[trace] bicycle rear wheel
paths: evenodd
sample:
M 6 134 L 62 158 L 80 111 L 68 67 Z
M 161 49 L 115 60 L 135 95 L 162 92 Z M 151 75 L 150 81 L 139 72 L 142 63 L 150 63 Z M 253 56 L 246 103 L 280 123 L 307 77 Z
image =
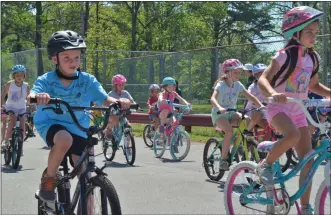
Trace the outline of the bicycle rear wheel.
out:
M 87 189 L 86 195 L 87 207 L 88 214 L 111 214 L 120 215 L 122 214 L 121 209 L 120 202 L 115 188 L 109 179 L 103 176 L 99 175 L 90 179 L 91 185 Z M 79 202 L 79 206 L 77 210 L 78 214 L 82 214 L 80 209 L 81 204 Z
M 168 140 L 165 138 L 165 140 L 161 143 L 159 143 L 159 136 L 158 132 L 155 132 L 154 138 L 154 142 L 153 146 L 154 152 L 156 158 L 161 158 L 163 155 L 166 149 L 166 143 L 164 143 Z

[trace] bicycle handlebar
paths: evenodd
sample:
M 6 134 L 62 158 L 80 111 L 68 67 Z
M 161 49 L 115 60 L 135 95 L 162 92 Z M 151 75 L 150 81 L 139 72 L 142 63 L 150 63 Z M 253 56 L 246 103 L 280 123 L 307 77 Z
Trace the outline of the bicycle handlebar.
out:
M 109 107 L 90 107 L 74 106 L 70 106 L 70 104 L 63 100 L 56 98 L 51 98 L 48 104 L 56 104 L 55 108 L 53 107 L 49 107 L 43 108 L 43 110 L 48 109 L 52 109 L 55 113 L 59 114 L 63 114 L 64 113 L 60 106 L 60 104 L 64 105 L 67 109 L 76 126 L 81 130 L 85 132 L 90 132 L 93 134 L 95 134 L 105 129 L 107 125 L 109 120 L 110 114 L 115 115 L 118 110 L 120 110 L 121 107 L 119 102 L 112 103 Z M 78 120 L 75 114 L 74 115 L 74 110 L 80 111 L 91 110 L 96 110 L 105 112 L 104 122 L 102 128 L 99 128 L 92 126 L 88 128 L 83 127 L 78 121 Z M 130 105 L 130 109 L 138 109 L 139 105 L 140 104 L 132 104 L 134 105 Z M 37 103 L 37 102 L 36 98 L 30 98 L 30 103 Z

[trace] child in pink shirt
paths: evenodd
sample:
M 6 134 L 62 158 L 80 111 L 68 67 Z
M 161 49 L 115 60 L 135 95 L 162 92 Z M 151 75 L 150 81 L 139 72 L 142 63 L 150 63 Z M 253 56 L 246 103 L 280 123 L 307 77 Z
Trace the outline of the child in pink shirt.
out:
M 287 97 L 291 97 L 304 100 L 307 99 L 308 89 L 322 96 L 330 98 L 331 90 L 318 81 L 319 56 L 313 49 L 319 30 L 319 19 L 324 13 L 307 6 L 300 6 L 292 9 L 285 14 L 282 25 L 282 31 L 285 38 L 289 40 L 288 44 L 274 56 L 270 64 L 258 81 L 258 86 L 265 97 L 273 97 L 275 102 L 268 105 L 267 116 L 268 123 L 285 136 L 276 142 L 264 161 L 260 163 L 256 170 L 258 176 L 261 183 L 271 187 L 274 183 L 273 178 L 272 165 L 280 156 L 290 148 L 295 147 L 300 160 L 306 154 L 312 150 L 311 137 L 308 127 L 306 117 L 302 109 L 295 103 L 286 103 Z M 313 214 L 309 201 L 310 196 L 311 186 L 309 186 L 301 198 L 301 214 Z M 305 179 L 308 172 L 311 168 L 313 162 L 313 158 L 306 165 L 300 173 L 299 186 L 301 187 Z

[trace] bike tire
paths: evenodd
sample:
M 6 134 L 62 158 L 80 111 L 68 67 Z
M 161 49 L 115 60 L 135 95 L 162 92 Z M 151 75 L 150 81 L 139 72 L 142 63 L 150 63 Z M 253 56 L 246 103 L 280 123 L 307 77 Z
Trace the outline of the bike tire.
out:
M 103 138 L 103 142 L 102 140 L 103 146 L 103 152 L 104 156 L 107 161 L 112 161 L 114 158 L 116 154 L 116 151 L 118 150 L 114 150 L 113 143 L 114 145 L 113 141 L 113 137 L 112 140 L 109 142 L 111 142 L 111 146 L 107 145 L 108 146 L 104 146 L 106 145 L 106 138 Z M 111 154 L 109 157 L 107 153 L 109 151 L 107 150 L 112 150 L 111 153 Z
M 147 136 L 150 132 L 152 128 L 153 129 L 151 125 L 149 124 L 145 126 L 143 132 L 143 138 L 144 142 L 147 147 L 152 148 L 153 146 L 153 139 L 148 138 Z M 151 143 L 148 142 L 150 141 Z
M 178 136 L 178 137 L 175 136 L 175 134 L 172 138 L 170 148 L 170 153 L 173 159 L 179 161 L 180 161 L 186 158 L 190 150 L 190 147 L 191 143 L 189 134 L 185 131 L 183 131 L 179 130 L 177 134 Z M 180 139 L 184 138 L 182 137 L 185 137 L 187 144 L 187 146 L 183 154 L 183 155 L 177 157 L 176 153 L 175 152 L 175 148 L 174 150 L 175 144 L 180 144 L 179 143 Z M 177 143 L 175 143 L 176 139 L 177 138 L 179 138 L 178 139 Z
M 12 140 L 12 165 L 13 169 L 17 169 L 20 163 L 21 156 L 23 144 L 23 136 L 21 132 L 14 132 Z
M 204 148 L 203 155 L 203 166 L 208 177 L 210 179 L 214 181 L 219 181 L 224 175 L 225 171 L 217 169 L 219 172 L 213 175 L 209 169 L 210 165 L 214 165 L 214 161 L 212 161 L 209 159 L 208 150 L 211 145 L 211 144 L 215 143 L 216 147 L 217 146 L 219 141 L 218 142 L 217 138 L 210 138 L 206 143 Z M 221 144 L 215 152 L 219 150 L 220 158 L 221 159 L 222 150 L 222 146 Z M 214 166 L 213 168 L 213 173 L 215 173 Z
M 120 215 L 122 214 L 120 202 L 118 196 L 118 195 L 114 186 L 109 179 L 101 175 L 100 175 L 90 178 L 89 180 L 90 184 L 87 188 L 86 193 L 86 198 L 88 210 L 89 210 L 89 200 L 90 196 L 95 194 L 94 189 L 94 188 L 99 187 L 101 192 L 101 198 L 102 210 L 101 212 L 97 212 L 93 211 L 92 214 L 113 214 Z M 80 201 L 77 215 L 78 214 L 81 214 Z M 108 208 L 107 203 L 109 203 L 110 207 Z M 110 209 L 110 211 L 107 210 Z
M 123 149 L 126 160 L 128 164 L 132 166 L 134 164 L 136 156 L 136 150 L 135 141 L 133 136 L 132 133 L 128 133 L 127 135 L 129 136 L 131 144 L 131 146 L 132 152 L 131 150 L 132 156 L 130 160 L 127 154 L 127 149 L 126 151 L 127 145 L 126 147 L 124 143 Z M 123 140 L 124 142 L 124 138 L 127 138 L 124 136 Z

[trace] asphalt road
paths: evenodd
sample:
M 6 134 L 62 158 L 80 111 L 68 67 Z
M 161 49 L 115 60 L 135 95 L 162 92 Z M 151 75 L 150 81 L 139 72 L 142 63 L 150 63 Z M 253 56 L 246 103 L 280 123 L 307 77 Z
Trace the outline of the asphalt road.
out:
M 113 162 L 107 164 L 108 166 L 105 171 L 116 188 L 120 199 L 123 214 L 224 214 L 224 192 L 223 194 L 225 175 L 220 182 L 213 182 L 209 181 L 202 166 L 202 160 L 203 144 L 193 143 L 188 157 L 183 162 L 172 162 L 169 151 L 165 152 L 164 159 L 156 159 L 152 150 L 146 147 L 141 138 L 136 138 L 137 148 L 137 155 L 134 167 L 127 166 L 122 151 L 118 152 Z M 37 136 L 24 143 L 24 155 L 21 161 L 21 165 L 17 171 L 8 166 L 3 166 L 4 160 L 2 155 L 1 174 L 1 214 L 37 214 L 37 202 L 34 196 L 35 192 L 38 188 L 41 174 L 46 166 L 49 150 L 45 149 L 41 138 Z M 312 197 L 313 200 L 318 186 L 323 178 L 323 165 L 318 170 L 315 176 Z M 288 182 L 289 193 L 293 194 L 298 187 L 297 182 L 299 177 L 297 177 Z M 105 161 L 103 154 L 96 156 L 96 162 L 98 166 L 103 166 Z M 96 154 L 101 152 L 101 146 L 96 146 Z M 72 181 L 72 190 L 74 190 L 77 180 Z M 291 211 L 291 214 L 295 214 L 294 206 Z

